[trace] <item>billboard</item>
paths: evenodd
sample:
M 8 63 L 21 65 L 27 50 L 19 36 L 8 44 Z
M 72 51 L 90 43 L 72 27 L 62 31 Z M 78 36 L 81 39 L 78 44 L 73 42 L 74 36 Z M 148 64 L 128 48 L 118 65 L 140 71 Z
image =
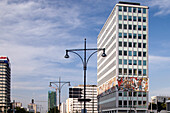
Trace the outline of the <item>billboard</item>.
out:
M 134 77 L 119 77 L 117 81 L 118 81 L 118 90 L 126 91 L 130 90 L 137 91 L 148 91 L 148 78 L 144 78 Z

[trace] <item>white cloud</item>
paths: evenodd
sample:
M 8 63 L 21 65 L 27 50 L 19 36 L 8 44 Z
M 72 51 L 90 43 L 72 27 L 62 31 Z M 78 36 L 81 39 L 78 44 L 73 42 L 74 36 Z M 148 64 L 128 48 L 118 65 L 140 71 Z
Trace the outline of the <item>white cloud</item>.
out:
M 158 7 L 159 10 L 156 14 L 155 12 L 155 16 L 163 15 L 167 15 L 170 14 L 170 6 L 169 8 L 170 4 L 170 0 L 151 0 L 150 2 L 150 6 L 153 7 Z

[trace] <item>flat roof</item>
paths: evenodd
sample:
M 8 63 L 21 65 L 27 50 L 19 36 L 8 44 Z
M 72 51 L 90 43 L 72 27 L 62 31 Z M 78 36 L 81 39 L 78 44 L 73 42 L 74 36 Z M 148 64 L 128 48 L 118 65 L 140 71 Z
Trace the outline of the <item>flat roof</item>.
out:
M 140 5 L 140 3 L 130 2 L 119 1 L 119 4 L 125 4 L 136 5 Z

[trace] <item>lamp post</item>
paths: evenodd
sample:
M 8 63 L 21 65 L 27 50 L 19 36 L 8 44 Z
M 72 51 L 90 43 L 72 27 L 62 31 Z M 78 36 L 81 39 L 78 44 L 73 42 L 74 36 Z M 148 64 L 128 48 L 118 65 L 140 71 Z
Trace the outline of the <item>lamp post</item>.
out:
M 51 82 L 50 83 L 49 87 L 52 87 L 52 83 L 53 84 L 56 86 L 56 90 L 57 88 L 59 92 L 59 113 L 60 113 L 60 100 L 61 90 L 64 85 L 67 84 L 70 86 L 70 82 L 61 81 L 60 77 L 59 76 L 59 81 Z M 57 93 L 57 92 L 56 91 L 56 93 Z
M 97 48 L 87 49 L 86 46 L 86 39 L 84 39 L 84 49 L 72 49 L 66 50 L 66 53 L 65 58 L 69 58 L 69 57 L 68 53 L 71 52 L 77 55 L 81 60 L 83 64 L 84 76 L 84 101 L 83 99 L 84 103 L 84 113 L 85 113 L 86 105 L 86 100 L 87 102 L 86 97 L 86 74 L 87 66 L 88 62 L 92 55 L 93 55 L 99 51 L 103 51 L 102 57 L 106 57 L 107 55 L 105 53 L 105 48 Z M 83 51 L 84 53 L 84 59 L 82 58 L 80 54 L 77 53 L 77 51 Z M 93 52 L 89 55 L 87 59 L 86 60 L 87 55 L 86 57 L 86 51 L 95 51 Z

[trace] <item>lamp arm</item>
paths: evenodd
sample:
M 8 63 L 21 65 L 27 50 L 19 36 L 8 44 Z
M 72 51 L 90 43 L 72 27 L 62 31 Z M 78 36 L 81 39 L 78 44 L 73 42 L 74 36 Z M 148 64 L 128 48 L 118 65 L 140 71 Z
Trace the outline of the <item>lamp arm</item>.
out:
M 86 64 L 87 65 L 89 60 L 93 55 L 99 51 L 101 50 L 98 50 L 94 52 L 88 57 Z
M 70 82 L 65 82 L 67 83 L 62 84 L 60 88 L 60 89 L 66 84 Z
M 78 55 L 84 65 L 84 62 L 81 56 L 77 53 L 73 51 L 68 51 L 71 52 L 77 55 L 77 57 Z

